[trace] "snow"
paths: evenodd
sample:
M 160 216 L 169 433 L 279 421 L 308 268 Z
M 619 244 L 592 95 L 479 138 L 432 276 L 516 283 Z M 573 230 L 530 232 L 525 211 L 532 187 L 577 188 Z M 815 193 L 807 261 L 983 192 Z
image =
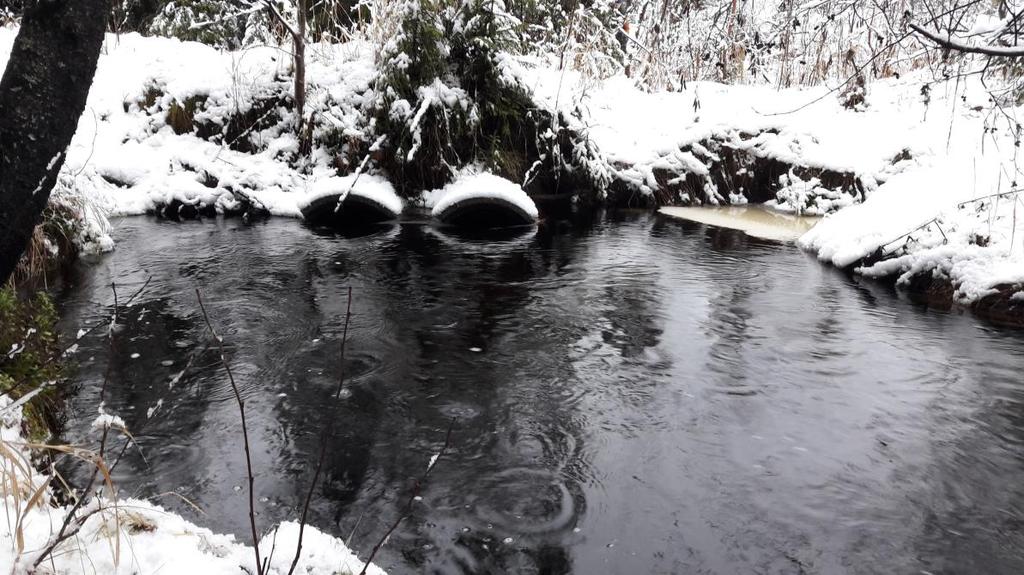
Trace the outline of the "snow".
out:
M 382 206 L 396 216 L 402 213 L 404 202 L 396 193 L 392 184 L 382 177 L 375 175 L 367 175 L 352 174 L 342 177 L 329 177 L 314 182 L 307 193 L 299 200 L 297 206 L 301 211 L 318 199 L 337 195 L 341 197 L 349 195 L 359 196 L 370 200 Z
M 61 574 L 81 573 L 85 564 L 88 572 L 110 574 L 184 574 L 235 575 L 242 572 L 255 572 L 253 549 L 229 535 L 216 534 L 150 502 L 131 498 L 115 500 L 100 496 L 85 504 L 80 513 L 92 512 L 78 533 L 60 545 L 41 565 L 41 572 Z M 6 396 L 0 396 L 0 444 L 6 456 L 0 461 L 4 489 L 0 490 L 9 520 L 0 522 L 0 566 L 13 573 L 30 572 L 32 564 L 60 528 L 68 508 L 50 505 L 49 485 L 58 479 L 34 470 L 30 448 L 21 432 L 21 410 Z M 364 564 L 339 540 L 307 524 L 302 541 L 302 554 L 295 572 L 307 575 L 359 574 Z M 260 547 L 263 558 L 271 557 L 267 571 L 269 575 L 288 574 L 298 540 L 299 524 L 286 521 L 262 536 Z M 384 575 L 384 571 L 371 564 L 366 573 Z
M 996 286 L 1024 284 L 1024 229 L 1019 229 L 1018 215 L 1024 216 L 1024 203 L 1015 193 L 980 201 L 987 196 L 1011 191 L 1022 166 L 1015 153 L 1016 145 L 1013 133 L 988 111 L 977 110 L 979 86 L 969 79 L 956 86 L 951 83 L 933 91 L 929 110 L 918 100 L 890 107 L 894 128 L 880 133 L 893 140 L 900 126 L 896 114 L 902 112 L 906 118 L 916 118 L 913 133 L 918 136 L 916 160 L 882 182 L 863 202 L 832 214 L 800 240 L 800 245 L 816 253 L 824 261 L 841 267 L 856 266 L 859 273 L 873 277 L 894 275 L 904 284 L 917 274 L 930 273 L 949 280 L 956 289 L 955 300 L 967 304 L 991 293 Z M 888 259 L 872 265 L 859 265 L 863 259 L 881 250 Z
M 559 71 L 534 58 L 520 58 L 510 67 L 541 103 L 572 118 L 571 110 L 581 110 L 577 125 L 605 156 L 612 176 L 647 195 L 659 188 L 654 169 L 672 169 L 678 173 L 704 175 L 708 167 L 689 151 L 705 153 L 698 143 L 712 137 L 759 157 L 776 159 L 787 164 L 853 174 L 864 186 L 864 198 L 827 190 L 818 179 L 784 175 L 772 208 L 828 216 L 799 240 L 799 245 L 836 267 L 854 266 L 857 272 L 873 277 L 895 275 L 905 284 L 916 273 L 932 272 L 950 280 L 956 288 L 955 298 L 966 305 L 992 292 L 997 285 L 1024 285 L 1024 225 L 1024 197 L 1012 196 L 982 203 L 972 200 L 1013 189 L 1023 172 L 1015 132 L 1021 108 L 995 106 L 978 76 L 936 82 L 928 69 L 871 82 L 863 111 L 845 110 L 827 87 L 780 89 L 761 85 L 724 85 L 711 82 L 692 82 L 677 92 L 648 93 L 636 88 L 630 79 L 619 75 L 595 86 L 573 71 Z M 871 266 L 856 266 L 882 248 L 891 259 Z M 711 189 L 708 196 L 724 202 L 726 195 Z M 929 221 L 930 226 L 907 235 Z
M 94 430 L 100 430 L 113 428 L 116 429 L 125 429 L 125 423 L 121 417 L 101 412 L 93 422 L 91 426 Z
M 535 219 L 539 217 L 538 209 L 533 201 L 518 184 L 487 172 L 475 173 L 469 172 L 458 175 L 455 181 L 441 189 L 424 194 L 424 200 L 427 207 L 432 207 L 432 214 L 436 217 L 455 204 L 473 198 L 485 198 L 502 200 L 516 206 L 531 217 Z
M 977 75 L 937 81 L 928 69 L 869 82 L 863 109 L 846 110 L 829 86 L 778 90 L 772 86 L 692 81 L 673 92 L 647 92 L 622 74 L 597 80 L 539 57 L 501 55 L 501 81 L 529 89 L 538 105 L 559 114 L 584 136 L 594 155 L 577 157 L 600 182 L 616 181 L 641 194 L 652 194 L 661 186 L 655 173 L 665 170 L 683 177 L 708 175 L 707 159 L 716 156 L 701 143 L 712 140 L 759 158 L 775 160 L 795 167 L 853 175 L 863 188 L 852 194 L 828 189 L 816 175 L 783 174 L 772 208 L 827 217 L 798 243 L 826 262 L 871 276 L 895 274 L 905 281 L 923 269 L 947 277 L 957 288 L 956 298 L 968 304 L 1000 285 L 1024 283 L 1024 231 L 1016 224 L 1024 199 L 1011 196 L 981 203 L 972 200 L 1013 189 L 1021 172 L 1015 133 L 1019 108 L 1008 104 L 997 109 Z M 276 47 L 260 46 L 233 53 L 179 40 L 126 34 L 107 38 L 88 105 L 61 172 L 55 195 L 75 196 L 87 206 L 87 232 L 77 241 L 95 251 L 112 248 L 106 216 L 144 213 L 174 200 L 229 210 L 246 197 L 275 215 L 299 217 L 306 201 L 344 189 L 351 176 L 339 177 L 334 158 L 323 149 L 314 149 L 308 162 L 295 168 L 288 159 L 299 146 L 289 123 L 294 121 L 285 105 L 275 111 L 282 121 L 244 135 L 255 143 L 254 153 L 243 153 L 190 134 L 177 135 L 165 120 L 170 105 L 199 95 L 207 101 L 196 120 L 223 123 L 236 112 L 249 110 L 259 97 L 281 92 L 281 77 L 289 64 Z M 367 104 L 378 99 L 373 86 L 379 66 L 376 47 L 360 39 L 345 43 L 310 45 L 308 105 L 331 124 L 331 135 L 366 142 L 375 137 Z M 516 184 L 467 169 L 451 186 L 423 193 L 423 202 L 436 213 L 470 193 L 507 199 L 536 215 L 536 207 Z M 394 101 L 390 115 L 415 121 L 429 106 L 468 108 L 466 92 L 437 82 L 418 88 L 421 104 Z M 400 210 L 398 197 L 371 165 L 352 189 Z M 717 190 L 709 181 L 703 188 L 712 203 L 743 203 L 747 199 L 733 190 Z M 0 65 L 4 65 L 16 30 L 0 27 Z M 998 20 L 978 19 L 973 33 L 983 34 L 999 28 Z M 889 260 L 868 266 L 861 263 L 881 249 Z M 151 105 L 144 98 L 151 87 L 159 88 Z M 415 132 L 407 157 L 417 154 Z
M 251 47 L 239 52 L 227 52 L 197 43 L 133 34 L 106 37 L 88 104 L 68 153 L 56 192 L 70 190 L 91 207 L 95 216 L 88 224 L 94 236 L 93 251 L 112 249 L 105 217 L 147 213 L 174 200 L 193 205 L 206 204 L 220 211 L 237 207 L 237 193 L 266 208 L 272 215 L 300 217 L 298 202 L 320 180 L 336 176 L 330 157 L 315 149 L 308 165 L 299 170 L 288 164 L 287 156 L 299 147 L 294 135 L 277 126 L 244 134 L 258 144 L 256 153 L 243 153 L 190 134 L 177 135 L 166 121 L 166 111 L 173 102 L 184 102 L 195 96 L 207 99 L 195 120 L 224 124 L 233 114 L 251 109 L 258 96 L 282 91 L 279 78 L 289 65 L 275 46 Z M 376 73 L 373 48 L 365 42 L 354 41 L 343 44 L 315 44 L 308 47 L 309 106 L 323 111 L 337 132 L 346 137 L 361 137 L 367 123 L 361 112 L 363 103 L 374 96 L 370 87 Z M 5 66 L 17 29 L 0 26 L 0 67 Z M 149 88 L 158 88 L 153 106 L 143 106 Z M 294 121 L 288 109 L 281 108 L 282 126 Z

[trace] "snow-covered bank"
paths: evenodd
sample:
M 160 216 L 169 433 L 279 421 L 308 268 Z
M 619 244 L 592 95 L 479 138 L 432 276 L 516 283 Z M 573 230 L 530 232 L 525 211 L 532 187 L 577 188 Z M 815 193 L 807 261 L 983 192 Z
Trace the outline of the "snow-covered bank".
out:
M 541 109 L 558 117 L 573 135 L 571 152 L 557 160 L 584 174 L 592 189 L 571 191 L 615 205 L 767 204 L 783 211 L 829 216 L 800 242 L 831 264 L 874 276 L 898 276 L 903 284 L 925 273 L 952 284 L 956 301 L 967 304 L 1024 284 L 1024 242 L 1024 229 L 1018 235 L 1016 216 L 1024 201 L 1013 194 L 987 198 L 1016 188 L 1019 173 L 1017 106 L 995 106 L 977 75 L 936 81 L 928 69 L 871 82 L 864 105 L 848 109 L 830 87 L 777 90 L 769 86 L 691 82 L 678 92 L 647 93 L 622 74 L 601 80 L 559 69 L 549 60 L 502 55 L 500 77 L 525 89 Z M 308 109 L 316 110 L 312 151 L 297 161 L 300 144 L 287 96 L 289 63 L 275 47 L 255 47 L 233 53 L 179 40 L 128 35 L 108 37 L 89 102 L 62 173 L 62 190 L 75 192 L 114 215 L 162 211 L 173 216 L 197 211 L 271 214 L 298 217 L 302 203 L 364 166 L 367 181 L 397 185 L 401 177 L 387 174 L 372 109 L 379 69 L 374 46 L 364 41 L 310 45 Z M 0 28 L 0 66 L 4 63 L 16 30 Z M 428 189 L 410 203 L 431 207 L 437 196 Z
M 829 215 L 799 242 L 828 263 L 874 277 L 897 276 L 902 286 L 925 274 L 950 285 L 952 300 L 968 305 L 999 294 L 1008 302 L 1021 302 L 1018 312 L 1024 319 L 1024 296 L 1011 296 L 1024 286 L 1024 224 L 1024 200 L 1015 193 L 1021 175 L 1019 107 L 995 104 L 977 76 L 937 81 L 925 70 L 872 83 L 863 109 L 846 109 L 828 88 L 776 90 L 770 87 L 694 82 L 680 92 L 648 94 L 632 88 L 626 78 L 614 78 L 595 87 L 573 74 L 562 74 L 539 65 L 525 65 L 525 71 L 541 100 L 565 110 L 585 110 L 580 123 L 606 159 L 611 179 L 627 186 L 639 199 L 652 198 L 654 204 L 673 203 L 741 204 L 759 200 L 784 211 Z M 735 173 L 745 178 L 722 177 L 714 171 Z
M 0 564 L 6 572 L 67 574 L 88 572 L 109 574 L 234 575 L 244 572 L 256 573 L 253 549 L 235 540 L 233 536 L 217 534 L 149 502 L 135 499 L 95 499 L 85 504 L 79 514 L 88 518 L 77 533 L 56 547 L 34 571 L 32 565 L 59 531 L 70 508 L 51 504 L 50 486 L 58 481 L 55 475 L 40 474 L 32 466 L 30 447 L 21 432 L 21 411 L 5 396 L 0 396 L 0 446 L 4 454 L 0 461 L 0 476 L 3 480 L 0 489 L 7 520 L 0 522 Z M 342 542 L 307 525 L 301 542 L 303 551 L 295 572 L 311 575 L 354 575 L 361 571 L 363 564 Z M 264 535 L 260 547 L 263 557 L 270 559 L 266 573 L 276 575 L 288 574 L 299 537 L 299 524 L 287 521 Z M 366 572 L 375 575 L 384 575 L 384 571 L 371 564 Z
M 120 36 L 108 35 L 86 108 L 62 171 L 62 187 L 71 188 L 110 215 L 129 215 L 151 212 L 169 205 L 208 208 L 220 212 L 244 209 L 248 203 L 275 215 L 299 217 L 298 202 L 321 180 L 336 175 L 331 158 L 314 155 L 300 170 L 286 160 L 300 145 L 289 127 L 293 120 L 284 102 L 270 106 L 265 99 L 286 90 L 287 82 L 280 80 L 288 65 L 276 47 L 256 47 L 237 52 L 225 52 L 197 43 L 127 34 Z M 353 117 L 374 74 L 372 47 L 358 41 L 340 45 L 319 45 L 310 51 L 309 74 L 312 91 L 310 105 L 320 107 L 340 138 L 358 137 L 363 120 Z M 0 67 L 4 67 L 18 29 L 0 27 Z M 215 142 L 195 127 L 222 127 L 225 137 Z M 243 126 L 227 126 L 232 119 L 245 118 L 256 110 L 261 114 Z M 201 100 L 201 109 L 191 110 L 182 118 L 183 105 Z M 273 115 L 278 122 L 263 121 Z M 192 129 L 182 130 L 181 121 Z

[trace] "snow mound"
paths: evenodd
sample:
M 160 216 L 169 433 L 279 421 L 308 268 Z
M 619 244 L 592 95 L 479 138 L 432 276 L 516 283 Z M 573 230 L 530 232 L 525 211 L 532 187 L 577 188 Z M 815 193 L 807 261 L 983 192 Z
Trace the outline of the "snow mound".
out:
M 458 204 L 468 200 L 485 199 L 501 201 L 513 205 L 531 218 L 535 220 L 539 217 L 539 212 L 534 202 L 525 192 L 520 185 L 490 173 L 475 173 L 461 176 L 441 190 L 430 193 L 424 195 L 428 207 L 432 207 L 432 215 L 437 218 Z

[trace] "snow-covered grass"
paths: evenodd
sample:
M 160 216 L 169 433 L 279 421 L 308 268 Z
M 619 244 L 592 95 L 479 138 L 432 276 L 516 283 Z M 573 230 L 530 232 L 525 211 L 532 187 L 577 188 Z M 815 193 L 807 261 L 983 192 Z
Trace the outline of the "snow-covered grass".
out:
M 35 470 L 32 461 L 33 448 L 22 435 L 21 411 L 7 396 L 0 396 L 0 495 L 3 499 L 5 521 L 0 519 L 0 565 L 9 573 L 28 572 L 66 574 L 87 572 L 108 574 L 233 575 L 243 572 L 256 573 L 253 549 L 235 540 L 233 536 L 214 533 L 150 502 L 134 499 L 95 497 L 84 505 L 77 516 L 88 517 L 79 531 L 44 557 L 37 571 L 32 566 L 57 535 L 70 508 L 51 503 L 51 487 L 59 481 L 55 472 L 41 473 Z M 310 575 L 355 575 L 364 565 L 341 541 L 307 525 L 302 540 L 302 554 L 295 572 Z M 277 575 L 288 573 L 299 536 L 299 524 L 287 521 L 265 535 L 259 544 L 263 557 L 270 557 L 266 574 Z M 116 426 L 115 416 L 97 418 L 97 427 Z M 375 575 L 383 575 L 384 571 L 371 564 L 366 572 Z

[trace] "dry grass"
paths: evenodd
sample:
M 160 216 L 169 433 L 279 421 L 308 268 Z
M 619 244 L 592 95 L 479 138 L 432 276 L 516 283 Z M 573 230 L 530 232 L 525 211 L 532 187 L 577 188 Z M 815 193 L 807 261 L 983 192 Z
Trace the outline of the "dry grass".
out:
M 0 440 L 0 495 L 3 499 L 3 516 L 12 535 L 16 554 L 23 560 L 31 560 L 34 566 L 38 566 L 58 552 L 66 541 L 77 538 L 81 530 L 92 516 L 99 515 L 113 521 L 113 529 L 104 526 L 96 533 L 107 540 L 114 557 L 115 564 L 120 560 L 121 532 L 135 533 L 154 530 L 154 526 L 148 521 L 120 508 L 113 495 L 115 491 L 110 467 L 99 452 L 70 445 L 53 445 L 19 441 Z M 49 460 L 54 456 L 72 458 L 93 467 L 101 476 L 105 491 L 112 496 L 108 499 L 96 495 L 82 494 L 87 500 L 84 505 L 64 507 L 56 505 L 55 490 L 64 490 L 74 499 L 73 492 L 51 461 L 43 473 L 38 473 L 34 459 Z M 30 540 L 26 528 L 31 515 L 41 511 L 48 514 L 59 513 L 58 518 L 48 521 L 51 529 L 46 541 Z
M 24 254 L 9 281 L 10 287 L 48 287 L 52 276 L 75 261 L 78 254 L 75 238 L 87 207 L 81 198 L 72 194 L 55 192 L 43 214 L 42 222 L 36 226 Z

